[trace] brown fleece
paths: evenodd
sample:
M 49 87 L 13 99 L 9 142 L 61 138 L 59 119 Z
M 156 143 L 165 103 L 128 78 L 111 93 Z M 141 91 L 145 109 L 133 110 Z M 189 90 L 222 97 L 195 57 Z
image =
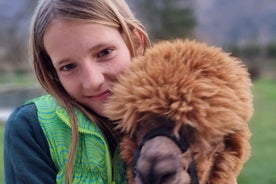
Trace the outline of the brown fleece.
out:
M 134 59 L 129 68 L 118 78 L 118 83 L 114 84 L 113 94 L 106 106 L 106 112 L 109 117 L 114 120 L 119 120 L 117 126 L 125 135 L 120 145 L 122 159 L 126 162 L 128 167 L 127 172 L 129 183 L 134 183 L 133 179 L 132 168 L 133 153 L 137 146 L 137 141 L 141 139 L 135 132 L 142 127 L 144 132 L 152 130 L 151 124 L 145 124 L 149 119 L 159 117 L 164 117 L 174 121 L 174 132 L 177 133 L 183 125 L 191 128 L 188 134 L 191 150 L 195 156 L 195 160 L 200 184 L 209 183 L 230 184 L 234 183 L 244 164 L 248 159 L 250 155 L 250 150 L 249 139 L 251 134 L 247 124 L 251 117 L 253 112 L 253 108 L 251 88 L 252 84 L 246 68 L 238 58 L 232 57 L 218 48 L 207 46 L 206 44 L 193 41 L 177 39 L 179 40 L 163 41 L 154 45 L 152 48 L 148 49 L 145 55 Z

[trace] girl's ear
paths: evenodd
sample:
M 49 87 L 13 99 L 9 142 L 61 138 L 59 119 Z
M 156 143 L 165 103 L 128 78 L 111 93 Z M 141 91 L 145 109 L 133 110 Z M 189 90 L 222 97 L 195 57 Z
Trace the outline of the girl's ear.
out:
M 135 54 L 136 56 L 140 56 L 144 54 L 145 50 L 145 38 L 144 36 L 139 30 L 135 29 L 133 31 L 134 42 L 135 50 Z

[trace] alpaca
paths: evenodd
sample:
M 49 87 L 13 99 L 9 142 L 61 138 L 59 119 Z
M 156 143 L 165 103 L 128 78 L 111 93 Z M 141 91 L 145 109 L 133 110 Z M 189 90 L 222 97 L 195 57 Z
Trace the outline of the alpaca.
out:
M 248 122 L 253 114 L 253 98 L 251 90 L 252 84 L 245 65 L 237 58 L 233 57 L 219 49 L 196 41 L 176 39 L 169 41 L 161 41 L 146 51 L 145 55 L 134 59 L 128 69 L 120 75 L 112 90 L 113 94 L 106 104 L 105 114 L 117 124 L 117 128 L 122 132 L 123 137 L 120 141 L 120 153 L 127 166 L 128 184 L 187 184 L 191 183 L 208 184 L 234 184 L 244 164 L 250 158 L 250 146 L 249 141 L 251 134 L 248 126 Z

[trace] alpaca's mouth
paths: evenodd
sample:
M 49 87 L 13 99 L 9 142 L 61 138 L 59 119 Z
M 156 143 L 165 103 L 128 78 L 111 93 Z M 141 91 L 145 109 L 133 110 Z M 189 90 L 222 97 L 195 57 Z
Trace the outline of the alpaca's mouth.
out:
M 174 142 L 183 154 L 184 153 L 189 149 L 189 144 L 187 140 L 182 136 L 181 135 L 178 139 L 173 133 L 172 130 L 165 127 L 158 128 L 154 129 L 143 136 L 142 140 L 134 153 L 133 160 L 133 172 L 134 178 L 136 177 L 138 173 L 137 168 L 137 162 L 141 154 L 142 149 L 146 142 L 151 140 L 159 136 L 168 138 Z M 191 180 L 191 184 L 198 184 L 198 179 L 196 167 L 195 162 L 193 155 L 192 156 L 192 160 L 189 165 L 188 169 L 188 173 L 190 176 Z

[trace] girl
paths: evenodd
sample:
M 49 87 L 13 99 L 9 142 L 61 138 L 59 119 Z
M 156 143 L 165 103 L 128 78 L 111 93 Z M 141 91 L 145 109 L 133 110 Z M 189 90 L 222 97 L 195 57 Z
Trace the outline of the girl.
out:
M 31 49 L 33 65 L 38 80 L 48 94 L 28 102 L 23 106 L 16 109 L 8 119 L 5 130 L 4 151 L 5 173 L 5 183 L 81 183 L 126 183 L 123 163 L 120 161 L 117 147 L 117 143 L 120 138 L 108 118 L 103 114 L 103 104 L 111 94 L 110 90 L 117 77 L 131 62 L 131 58 L 140 55 L 151 45 L 143 26 L 135 18 L 124 0 L 43 0 L 38 6 L 34 16 L 31 37 Z

